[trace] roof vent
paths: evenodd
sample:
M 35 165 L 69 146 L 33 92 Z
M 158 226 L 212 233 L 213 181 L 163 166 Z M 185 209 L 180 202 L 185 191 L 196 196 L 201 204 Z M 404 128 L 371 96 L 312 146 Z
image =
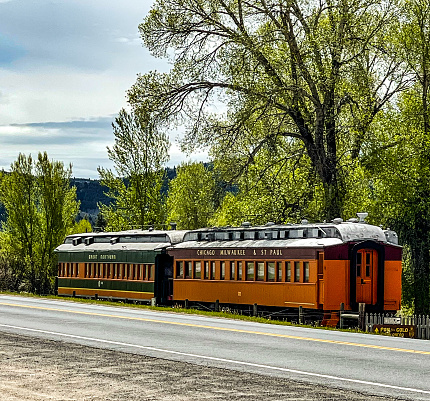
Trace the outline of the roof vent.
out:
M 356 218 L 351 218 L 347 220 L 349 221 L 348 222 L 354 223 L 358 223 L 359 220 Z
M 339 224 L 343 222 L 343 219 L 341 218 L 335 218 L 334 220 L 333 218 L 333 223 L 335 224 Z
M 359 219 L 359 223 L 365 223 L 365 219 L 367 218 L 368 214 L 369 213 L 363 212 L 359 213 L 357 213 L 357 215 Z
M 82 238 L 80 237 L 76 238 L 74 238 L 72 239 L 72 243 L 75 247 L 76 246 L 82 242 Z
M 304 220 L 301 220 L 301 224 L 304 225 L 310 224 L 308 223 L 310 222 L 306 219 L 302 219 Z
M 273 222 L 268 222 L 264 225 L 267 227 L 275 225 L 275 223 Z
M 251 227 L 251 223 L 249 222 L 243 222 L 241 226 L 244 227 Z
M 170 222 L 169 225 L 170 223 L 171 230 L 176 230 L 177 226 L 177 223 L 175 222 Z

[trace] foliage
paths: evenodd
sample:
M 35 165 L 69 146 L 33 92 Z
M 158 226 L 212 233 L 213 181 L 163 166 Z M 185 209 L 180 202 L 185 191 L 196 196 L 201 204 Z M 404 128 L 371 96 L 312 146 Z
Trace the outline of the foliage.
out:
M 396 4 L 392 1 L 382 2 L 375 0 L 348 0 L 314 2 L 273 0 L 256 0 L 249 2 L 237 0 L 157 0 L 140 28 L 145 44 L 155 56 L 172 57 L 173 69 L 169 74 L 150 73 L 140 76 L 129 92 L 129 102 L 150 109 L 152 118 L 156 123 L 163 124 L 188 122 L 185 146 L 189 150 L 201 145 L 215 146 L 217 159 L 236 150 L 236 160 L 243 172 L 265 146 L 285 150 L 284 143 L 292 144 L 308 157 L 311 169 L 324 193 L 323 212 L 328 219 L 341 215 L 345 191 L 344 183 L 349 171 L 346 157 L 357 158 L 363 144 L 368 138 L 368 130 L 375 116 L 396 92 L 402 89 L 405 83 L 401 63 L 395 59 L 391 43 L 387 38 L 398 21 Z M 212 114 L 217 101 L 223 102 L 228 108 L 223 116 Z M 294 154 L 279 152 L 280 161 Z
M 261 152 L 254 159 L 253 163 L 248 166 L 246 174 L 241 175 L 236 179 L 237 193 L 228 193 L 211 221 L 212 225 L 220 226 L 231 225 L 239 225 L 245 221 L 255 224 L 264 224 L 270 221 L 277 223 L 298 222 L 305 217 L 311 220 L 319 220 L 317 203 L 322 199 L 314 191 L 315 176 L 309 170 L 309 161 L 306 156 L 290 158 L 281 161 L 268 149 L 266 152 Z M 222 172 L 223 176 L 235 177 L 234 163 L 225 163 L 224 159 L 215 164 Z
M 82 219 L 78 222 L 74 224 L 74 226 L 69 230 L 68 235 L 75 234 L 92 232 L 92 226 L 88 219 L 84 218 L 85 219 Z
M 193 229 L 206 227 L 215 210 L 216 190 L 216 184 L 213 171 L 205 167 L 203 163 L 182 163 L 177 170 L 177 176 L 169 184 L 169 192 L 167 200 L 168 214 L 168 222 L 176 222 L 179 229 Z
M 4 231 L 1 236 L 1 253 L 6 260 L 17 282 L 13 287 L 20 286 L 19 282 L 24 283 L 29 291 L 40 293 L 48 293 L 52 290 L 53 278 L 56 273 L 56 259 L 53 251 L 64 239 L 68 231 L 72 227 L 80 205 L 76 200 L 76 193 L 74 188 L 70 188 L 69 182 L 71 174 L 71 166 L 66 170 L 61 162 L 50 161 L 46 153 L 39 153 L 37 161 L 33 161 L 32 157 L 20 154 L 17 160 L 11 166 L 11 173 L 3 175 L 0 184 L 0 199 L 6 208 L 7 219 L 3 226 Z
M 162 164 L 168 160 L 169 141 L 166 135 L 158 130 L 150 124 L 148 115 L 142 110 L 130 113 L 122 109 L 112 125 L 115 137 L 115 143 L 113 147 L 108 149 L 109 159 L 114 162 L 116 175 L 110 170 L 99 167 L 98 171 L 101 179 L 101 184 L 108 188 L 106 195 L 113 200 L 109 205 L 99 204 L 100 210 L 106 222 L 106 229 L 111 230 L 117 230 L 126 229 L 132 226 L 156 226 L 164 223 L 165 217 L 164 203 L 161 191 L 163 180 Z

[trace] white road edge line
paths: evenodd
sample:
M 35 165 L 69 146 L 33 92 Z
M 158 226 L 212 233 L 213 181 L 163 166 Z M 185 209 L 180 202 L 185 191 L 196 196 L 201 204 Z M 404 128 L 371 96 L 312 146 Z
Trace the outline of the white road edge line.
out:
M 176 351 L 161 349 L 153 347 L 131 344 L 120 342 L 81 336 L 62 333 L 22 327 L 10 325 L 0 324 L 0 327 L 40 333 L 75 339 L 90 341 L 107 344 L 116 345 L 133 348 L 144 349 L 157 352 L 197 358 L 233 364 L 267 369 L 270 370 L 292 373 L 307 376 L 317 377 L 321 378 L 367 385 L 417 393 L 430 394 L 430 391 L 412 388 L 396 386 L 380 383 L 347 378 L 303 371 L 292 369 L 272 366 L 247 362 L 231 360 L 227 359 L 187 353 Z

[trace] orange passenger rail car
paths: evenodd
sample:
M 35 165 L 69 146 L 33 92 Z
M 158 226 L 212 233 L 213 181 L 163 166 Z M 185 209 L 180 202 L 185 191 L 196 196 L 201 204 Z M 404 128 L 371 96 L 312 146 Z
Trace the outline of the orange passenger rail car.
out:
M 298 225 L 277 225 L 270 223 L 264 226 L 253 227 L 245 223 L 240 227 L 215 228 L 195 230 L 185 234 L 184 241 L 168 248 L 168 254 L 174 258 L 173 286 L 172 298 L 176 301 L 211 303 L 218 301 L 222 304 L 237 305 L 251 305 L 255 304 L 281 308 L 304 308 L 322 311 L 339 310 L 340 304 L 344 302 L 345 310 L 357 311 L 359 303 L 366 303 L 366 311 L 398 311 L 401 300 L 402 248 L 398 245 L 396 233 L 355 219 L 345 222 L 336 218 L 333 223 L 309 224 L 305 221 Z

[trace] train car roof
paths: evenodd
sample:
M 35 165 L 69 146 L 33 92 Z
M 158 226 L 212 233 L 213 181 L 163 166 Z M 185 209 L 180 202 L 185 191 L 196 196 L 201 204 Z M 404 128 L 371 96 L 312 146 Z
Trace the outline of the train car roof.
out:
M 261 226 L 250 226 L 247 222 L 240 227 L 206 228 L 190 231 L 185 235 L 183 243 L 179 244 L 174 248 L 229 246 L 234 247 L 324 247 L 349 242 L 371 240 L 382 243 L 398 244 L 396 232 L 389 230 L 384 230 L 380 227 L 360 222 L 351 221 L 343 222 L 338 218 L 336 222 L 330 223 L 308 224 L 310 223 L 278 225 L 271 223 Z
M 55 249 L 56 252 L 75 252 L 108 251 L 138 251 L 161 250 L 182 241 L 186 232 L 181 230 L 125 230 L 127 231 L 109 232 L 97 232 L 74 234 L 67 236 L 63 244 L 62 244 Z
M 226 248 L 322 248 L 341 244 L 344 242 L 337 238 L 301 238 L 299 239 L 273 240 L 227 240 L 203 241 L 187 241 L 175 245 L 169 248 L 172 249 L 183 249 L 194 248 L 203 249 Z

